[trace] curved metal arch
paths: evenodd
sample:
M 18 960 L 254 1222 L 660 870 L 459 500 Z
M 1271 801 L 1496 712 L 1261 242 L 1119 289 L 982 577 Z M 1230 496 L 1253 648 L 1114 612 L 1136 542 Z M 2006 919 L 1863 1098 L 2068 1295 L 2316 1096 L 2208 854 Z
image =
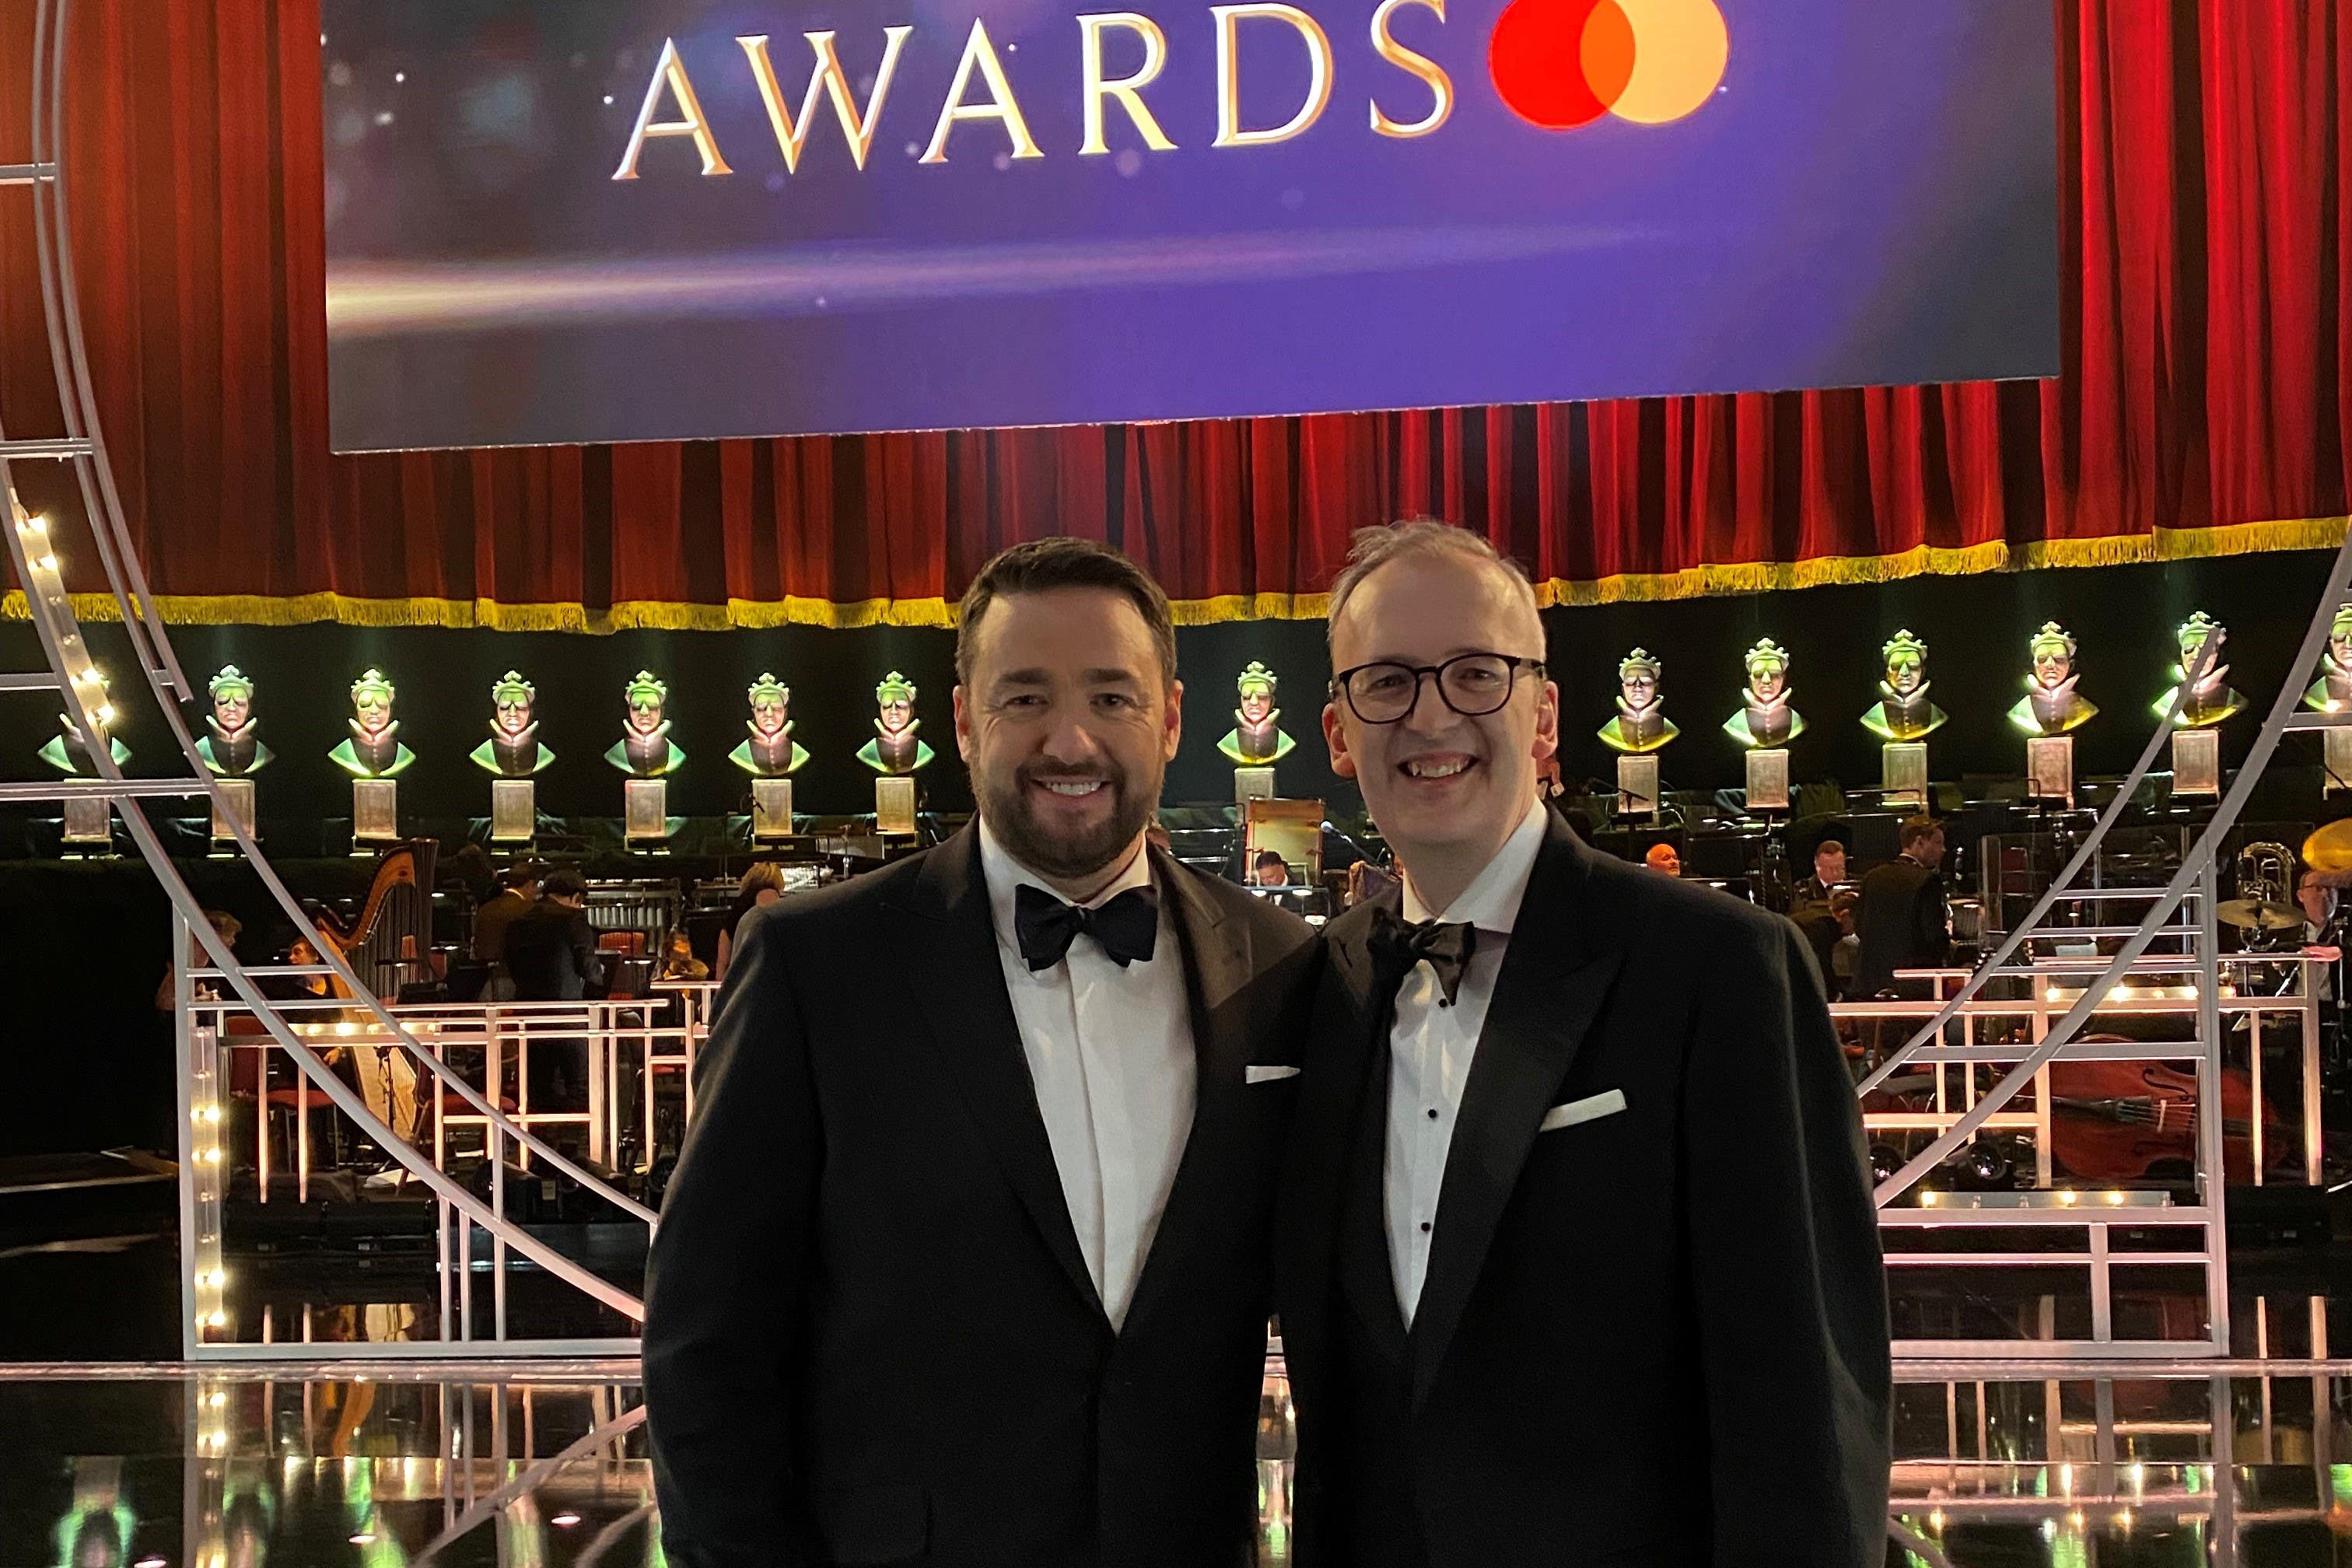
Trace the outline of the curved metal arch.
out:
M 30 177 L 44 313 L 67 437 L 41 454 L 73 463 L 94 545 L 151 694 L 189 768 L 189 793 L 222 806 L 220 784 L 204 763 L 178 703 L 193 695 L 152 603 L 105 455 L 74 280 L 63 129 L 65 68 L 73 0 L 37 0 L 31 104 L 34 162 Z M 103 736 L 73 693 L 63 642 L 82 637 L 66 595 L 39 595 L 16 521 L 8 440 L 0 429 L 0 489 L 10 500 L 9 557 L 27 592 L 28 615 L 58 688 L 68 695 L 67 718 L 84 745 L 100 784 L 124 787 L 106 792 L 153 874 L 224 979 L 310 1082 L 453 1208 L 531 1260 L 633 1321 L 643 1321 L 643 1301 L 606 1282 L 499 1215 L 394 1136 L 284 1023 L 213 931 L 162 845 Z M 234 811 L 219 811 L 246 862 L 254 868 L 281 910 L 383 1028 L 445 1090 L 452 1090 L 490 1126 L 652 1230 L 658 1216 L 511 1120 L 421 1044 L 319 932 Z
M 1874 1191 L 1874 1203 L 1883 1209 L 1966 1142 L 2068 1044 L 2155 940 L 2199 878 L 2205 874 L 2287 731 L 2302 691 L 2301 676 L 2314 666 L 2325 647 L 2335 610 L 2352 591 L 2352 531 L 2347 531 L 2294 663 L 2289 666 L 2255 742 L 2178 872 L 2145 913 L 2140 926 L 2039 1044 L 1939 1136 Z M 2219 656 L 2219 646 L 2210 639 L 2133 773 L 2054 886 L 2038 901 L 2029 917 L 1922 1029 L 1861 1085 L 1862 1093 L 1873 1089 L 1940 1037 L 1945 1026 L 2020 948 L 2097 849 L 2133 790 L 2137 789 L 2185 700 L 2191 679 L 2206 672 Z M 2208 942 L 2200 990 L 2210 1005 L 2214 996 L 2213 954 Z M 2200 1163 L 2219 1184 L 2219 1146 L 2201 1152 Z

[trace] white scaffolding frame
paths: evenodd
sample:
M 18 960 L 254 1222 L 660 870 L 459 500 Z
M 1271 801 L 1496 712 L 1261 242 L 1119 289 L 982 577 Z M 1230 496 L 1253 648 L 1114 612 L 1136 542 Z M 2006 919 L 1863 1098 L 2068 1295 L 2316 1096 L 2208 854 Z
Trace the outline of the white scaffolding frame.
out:
M 2084 1269 L 2094 1331 L 2090 1340 L 1952 1339 L 1896 1342 L 1898 1356 L 2011 1360 L 2025 1352 L 2096 1361 L 2228 1355 L 2231 1350 L 2221 1083 L 2221 962 L 2216 927 L 2219 853 L 2286 732 L 2352 723 L 2352 715 L 2297 714 L 2303 674 L 2316 666 L 2336 608 L 2352 590 L 2352 533 L 2347 533 L 2305 634 L 2249 754 L 2167 884 L 2159 889 L 2078 889 L 2074 886 L 2147 776 L 2193 685 L 2221 657 L 2219 639 L 2205 642 L 2132 771 L 2048 889 L 1981 966 L 1857 1087 L 1866 1096 L 1902 1071 L 1983 1058 L 1982 1048 L 1946 1045 L 1948 1031 L 1966 1018 L 1990 982 L 2014 978 L 2042 993 L 2053 978 L 2082 985 L 2079 994 L 2026 1050 L 1999 1054 L 2012 1065 L 1874 1193 L 1884 1232 L 1925 1243 L 1989 1230 L 2029 1244 L 1990 1254 L 1959 1247 L 1901 1251 L 1902 1268 L 2062 1268 Z M 2060 1193 L 2037 1203 L 2007 1208 L 1960 1209 L 1929 1203 L 1921 1184 L 2030 1085 L 2043 1084 L 2051 1062 L 2080 1060 L 2192 1061 L 2199 1082 L 2194 1202 L 2186 1205 L 2146 1205 L 2127 1195 L 2112 1209 Z M 2116 1338 L 2111 1319 L 2113 1272 L 2117 1266 L 2196 1266 L 2204 1273 L 2207 1331 L 2197 1340 Z M 2187 974 L 2193 984 L 2196 1029 L 2189 1043 L 2084 1043 L 2079 1036 L 2120 985 L 2134 979 Z M 2147 899 L 2147 908 L 2112 955 L 2082 962 L 2031 952 L 2035 939 L 2081 939 L 2082 930 L 2051 922 L 2053 912 L 2071 901 L 2119 896 Z M 2108 1213 L 2128 1214 L 2133 1228 L 2184 1231 L 2199 1237 L 2197 1249 L 2116 1250 Z M 2179 948 L 2150 955 L 2152 946 L 2186 937 Z
M 216 1040 L 193 1026 L 187 959 L 191 945 L 315 1088 L 433 1194 L 446 1233 L 453 1226 L 479 1226 L 508 1248 L 636 1324 L 644 1319 L 640 1294 L 618 1289 L 509 1219 L 406 1147 L 327 1066 L 216 935 L 145 815 L 143 800 L 205 799 L 296 931 L 310 940 L 350 994 L 345 1003 L 405 1049 L 436 1092 L 464 1100 L 488 1129 L 495 1152 L 510 1142 L 652 1231 L 656 1215 L 556 1150 L 438 1061 L 329 945 L 274 869 L 202 758 L 180 706 L 196 694 L 173 650 L 137 559 L 99 425 L 75 280 L 64 131 L 67 48 L 75 0 L 37 0 L 30 103 L 32 161 L 0 168 L 0 187 L 28 193 L 44 316 L 64 427 L 58 435 L 16 439 L 0 428 L 0 489 L 8 514 L 1 532 L 46 661 L 45 670 L 0 675 L 0 691 L 57 699 L 96 776 L 0 784 L 0 803 L 101 800 L 120 820 L 173 906 L 181 1173 L 183 1350 L 189 1361 L 268 1359 L 285 1348 L 227 1342 L 219 1214 L 224 1160 Z M 114 711 L 106 679 L 92 667 L 47 520 L 28 515 L 16 496 L 14 464 L 68 463 L 77 482 L 89 536 L 152 705 L 175 741 L 186 771 L 177 777 L 132 780 L 124 776 L 107 740 Z M 506 1354 L 575 1354 L 630 1351 L 634 1337 L 578 1341 L 503 1341 Z M 479 1343 L 456 1341 L 347 1347 L 352 1352 L 399 1358 L 479 1352 Z

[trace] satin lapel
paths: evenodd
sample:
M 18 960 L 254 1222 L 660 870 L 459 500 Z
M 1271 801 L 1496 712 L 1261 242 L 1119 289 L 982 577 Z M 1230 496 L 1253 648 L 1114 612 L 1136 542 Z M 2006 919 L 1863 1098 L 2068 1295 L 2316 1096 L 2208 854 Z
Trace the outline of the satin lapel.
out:
M 929 853 L 907 903 L 891 907 L 900 952 L 919 955 L 920 976 L 911 987 L 942 1063 L 959 1086 L 1010 1184 L 1030 1214 L 1045 1244 L 1081 1295 L 1101 1314 L 1101 1303 L 1075 1235 L 999 959 L 975 829 L 969 827 Z
M 1482 1272 L 1495 1233 L 1553 1099 L 1605 998 L 1623 955 L 1590 928 L 1585 893 L 1590 853 L 1557 818 L 1550 825 L 1517 916 L 1467 1081 L 1449 1150 L 1427 1274 L 1412 1331 L 1414 1405 L 1424 1402 Z
M 1339 1290 L 1389 1355 L 1402 1361 L 1405 1346 L 1403 1322 L 1387 1253 L 1385 1192 L 1387 1083 L 1393 996 L 1380 994 L 1377 970 L 1366 945 L 1370 922 L 1360 918 L 1328 947 L 1342 1015 L 1316 1020 L 1316 1041 L 1320 1056 L 1308 1062 L 1298 1124 L 1317 1131 L 1301 1211 L 1306 1279 L 1329 1279 L 1336 1248 Z M 1402 889 L 1391 886 L 1374 901 L 1393 910 L 1402 900 Z
M 1124 1322 L 1123 1333 L 1151 1314 L 1161 1294 L 1184 1277 L 1181 1261 L 1187 1239 L 1200 1228 L 1222 1222 L 1211 1209 L 1214 1164 L 1225 1156 L 1228 1113 L 1239 1109 L 1236 1096 L 1244 1086 L 1251 1046 L 1245 1006 L 1238 996 L 1252 975 L 1253 955 L 1247 922 L 1229 920 L 1197 886 L 1197 875 L 1157 849 L 1151 856 L 1183 962 L 1196 1069 L 1193 1121 Z

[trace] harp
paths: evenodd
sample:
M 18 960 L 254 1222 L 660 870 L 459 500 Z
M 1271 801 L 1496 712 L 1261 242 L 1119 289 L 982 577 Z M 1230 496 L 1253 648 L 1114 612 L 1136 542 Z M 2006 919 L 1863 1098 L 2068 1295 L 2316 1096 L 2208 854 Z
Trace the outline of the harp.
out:
M 321 936 L 380 999 L 396 1001 L 403 984 L 431 978 L 432 918 L 431 897 L 438 845 L 432 839 L 400 842 L 382 851 L 373 882 L 358 914 L 347 924 L 323 910 L 313 916 Z M 330 982 L 340 994 L 346 990 L 338 979 Z

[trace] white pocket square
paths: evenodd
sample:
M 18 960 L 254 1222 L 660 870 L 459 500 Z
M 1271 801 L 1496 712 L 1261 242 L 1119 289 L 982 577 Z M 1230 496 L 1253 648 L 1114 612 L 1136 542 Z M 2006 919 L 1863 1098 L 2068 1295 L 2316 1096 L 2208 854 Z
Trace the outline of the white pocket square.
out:
M 1622 1090 L 1612 1089 L 1591 1097 L 1555 1107 L 1546 1114 L 1539 1127 L 1539 1132 L 1547 1132 L 1593 1121 L 1623 1111 L 1628 1108 Z
M 1245 1069 L 1245 1082 L 1252 1085 L 1286 1079 L 1297 1076 L 1302 1069 L 1297 1066 L 1276 1065 L 1250 1065 Z

